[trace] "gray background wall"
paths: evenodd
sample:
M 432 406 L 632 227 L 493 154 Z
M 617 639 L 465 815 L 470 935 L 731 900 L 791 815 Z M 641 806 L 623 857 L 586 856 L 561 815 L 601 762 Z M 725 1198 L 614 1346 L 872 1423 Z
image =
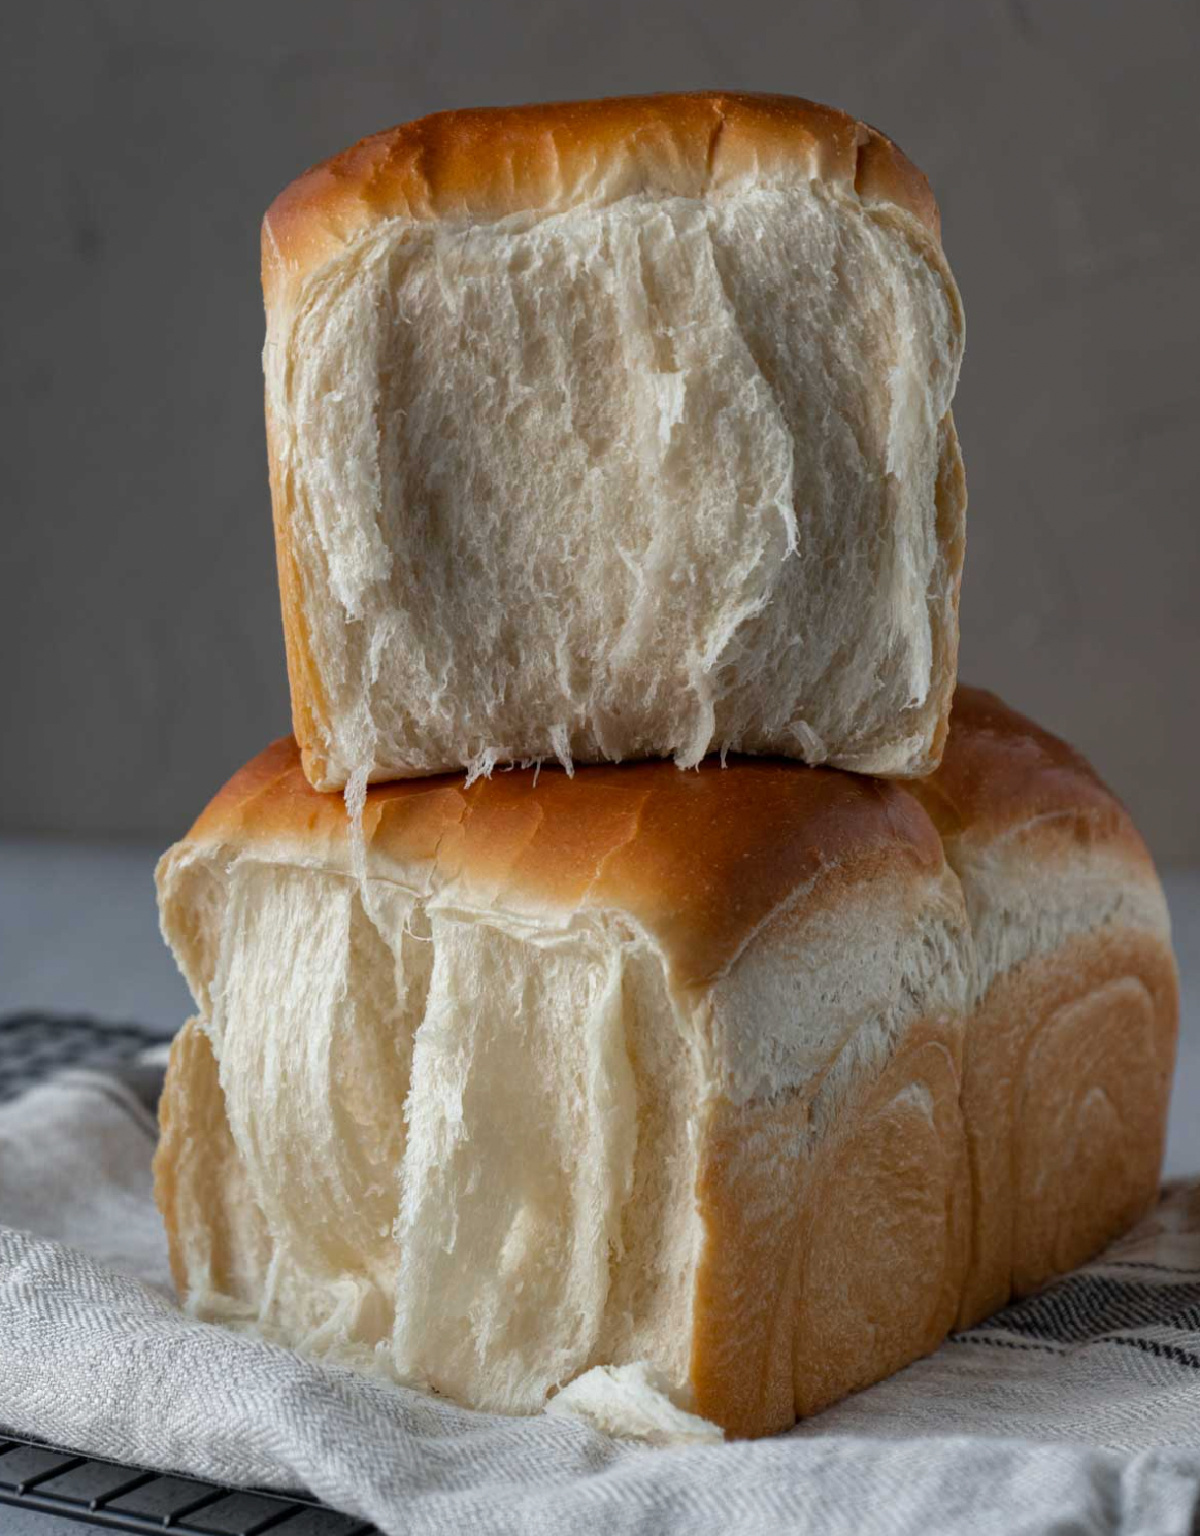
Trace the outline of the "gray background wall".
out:
M 1126 797 L 1164 861 L 1200 860 L 1193 777 L 1200 752 L 1200 543 L 1194 452 L 1198 420 L 1195 116 L 1197 7 L 1167 0 L 1136 3 L 793 0 L 536 0 L 529 3 L 290 0 L 286 3 L 42 3 L 5 11 L 0 87 L 4 230 L 0 243 L 0 420 L 4 530 L 0 551 L 0 830 L 167 837 L 180 831 L 224 776 L 287 724 L 286 687 L 275 592 L 261 415 L 257 222 L 273 194 L 304 166 L 379 127 L 441 107 L 714 85 L 791 92 L 837 103 L 889 131 L 929 174 L 943 209 L 944 241 L 968 306 L 968 353 L 956 406 L 971 489 L 962 661 L 964 675 L 993 686 L 1077 743 Z

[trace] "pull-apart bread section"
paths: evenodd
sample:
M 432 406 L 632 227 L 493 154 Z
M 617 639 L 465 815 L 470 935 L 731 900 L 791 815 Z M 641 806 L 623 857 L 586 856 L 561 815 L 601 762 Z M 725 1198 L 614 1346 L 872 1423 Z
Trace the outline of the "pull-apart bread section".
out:
M 987 695 L 960 688 L 943 769 L 913 789 L 800 764 L 743 758 L 682 774 L 670 763 L 500 773 L 464 788 L 462 778 L 380 785 L 366 796 L 361 858 L 342 801 L 309 788 L 293 741 L 278 742 L 232 780 L 158 870 L 163 927 L 196 997 L 198 1014 L 176 1041 L 165 1093 L 157 1182 L 178 1287 L 191 1309 L 491 1410 L 532 1412 L 560 1393 L 606 1423 L 652 1423 L 690 1412 L 741 1436 L 770 1433 L 906 1365 L 947 1335 L 1098 1250 L 1155 1197 L 1178 1007 L 1166 912 L 1152 864 L 1126 813 L 1076 754 Z
M 1077 752 L 985 691 L 959 686 L 941 770 L 909 788 L 920 796 L 941 834 L 946 854 L 962 885 L 974 943 L 973 1013 L 968 1033 L 963 1102 L 971 1157 L 974 1214 L 970 1272 L 959 1315 L 964 1327 L 1089 1258 L 1144 1213 L 1157 1195 L 1178 1022 L 1177 979 L 1165 899 L 1150 856 L 1127 812 Z
M 964 343 L 962 305 L 940 246 L 937 211 L 924 177 L 886 137 L 838 111 L 787 97 L 698 94 L 438 114 L 375 136 L 300 177 L 270 208 L 263 224 L 266 410 L 280 582 L 296 735 L 308 780 L 321 789 L 523 761 L 599 762 L 662 756 L 691 767 L 712 751 L 772 754 L 895 777 L 927 772 L 940 757 L 955 677 L 966 491 L 950 408 Z
M 682 774 L 670 763 L 502 773 L 478 782 L 416 780 L 371 790 L 364 809 L 365 873 L 358 878 L 344 806 L 309 789 L 293 742 L 279 742 L 237 775 L 159 866 L 162 924 L 195 996 L 199 1013 L 176 1040 L 164 1101 L 157 1181 L 178 1289 L 192 1309 L 492 1410 L 531 1411 L 588 1369 L 648 1362 L 664 1398 L 740 1434 L 764 1434 L 933 1348 L 956 1317 L 969 1251 L 969 1175 L 959 1096 L 970 953 L 961 894 L 928 818 L 900 787 L 795 764 L 739 760 Z

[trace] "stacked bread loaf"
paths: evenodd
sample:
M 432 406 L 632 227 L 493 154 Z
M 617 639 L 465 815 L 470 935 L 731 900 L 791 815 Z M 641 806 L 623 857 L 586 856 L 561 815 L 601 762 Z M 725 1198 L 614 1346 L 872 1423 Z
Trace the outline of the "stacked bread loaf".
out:
M 1089 1256 L 1147 1209 L 1157 1189 L 1178 1004 L 1166 909 L 1151 860 L 1124 810 L 1076 753 L 987 694 L 955 685 L 966 488 L 951 415 L 964 323 L 927 182 L 887 138 L 839 112 L 784 97 L 692 95 L 438 115 L 371 138 L 304 176 L 275 200 L 263 227 L 268 443 L 294 730 L 235 775 L 158 868 L 162 924 L 197 1003 L 171 1054 L 156 1179 L 179 1292 L 193 1310 L 481 1408 L 517 1413 L 567 1405 L 613 1428 L 763 1435 L 901 1368 L 947 1336 Z

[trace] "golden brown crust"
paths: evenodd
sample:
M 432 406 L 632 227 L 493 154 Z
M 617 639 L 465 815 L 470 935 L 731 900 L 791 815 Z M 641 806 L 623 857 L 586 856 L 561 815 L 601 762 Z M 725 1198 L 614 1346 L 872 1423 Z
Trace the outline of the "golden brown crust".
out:
M 501 771 L 466 788 L 459 775 L 404 781 L 369 788 L 363 818 L 368 873 L 420 886 L 452 886 L 455 900 L 471 907 L 501 906 L 513 912 L 621 910 L 661 942 L 678 985 L 702 986 L 724 970 L 763 921 L 798 891 L 814 902 L 834 904 L 855 884 L 881 877 L 918 880 L 937 875 L 943 866 L 940 844 L 927 818 L 902 788 L 878 781 L 772 759 L 730 759 L 725 769 L 712 759 L 691 773 L 664 762 L 593 766 L 569 778 L 559 769 Z M 205 845 L 347 870 L 351 867 L 350 824 L 342 798 L 314 791 L 306 781 L 293 739 L 278 741 L 234 776 L 203 813 L 177 852 L 189 855 Z
M 738 1437 L 772 1434 L 935 1349 L 954 1322 L 968 1257 L 970 1189 L 960 1099 L 962 1020 L 932 1019 L 915 1026 L 876 1081 L 863 1081 L 826 1144 L 808 1149 L 810 1098 L 795 1095 L 752 1106 L 717 1105 L 707 1127 L 698 1193 L 705 1229 L 696 1287 L 691 1373 L 698 1411 Z
M 959 1311 L 959 1326 L 967 1326 L 1088 1259 L 1145 1213 L 1157 1194 L 1178 1022 L 1177 979 L 1169 945 L 1159 935 L 1107 929 L 1073 939 L 1050 955 L 1036 956 L 997 981 L 977 1009 L 968 1031 L 963 1100 L 971 1160 L 974 1214 L 970 1268 Z
M 942 759 L 948 733 L 956 684 L 959 629 L 958 616 L 965 548 L 965 514 L 967 506 L 967 489 L 964 465 L 952 413 L 948 411 L 940 426 L 939 470 L 935 487 L 936 539 L 940 560 L 949 577 L 946 605 L 937 602 L 930 611 L 930 627 L 934 659 L 929 707 L 937 724 L 929 749 L 929 763 L 934 769 Z
M 1059 840 L 1089 845 L 1110 844 L 1127 851 L 1134 860 L 1152 869 L 1147 851 L 1125 808 L 1080 754 L 987 691 L 959 684 L 955 693 L 941 766 L 925 780 L 909 781 L 906 786 L 921 802 L 946 843 L 979 846 L 1016 832 L 1046 833 Z
M 956 1021 L 928 1021 L 914 1029 L 881 1078 L 847 1106 L 828 1145 L 811 1150 L 810 1097 L 792 1094 L 763 1103 L 714 1106 L 706 1129 L 698 1193 L 705 1231 L 696 1288 L 691 1375 L 698 1411 L 739 1437 L 774 1433 L 935 1349 L 953 1326 L 966 1327 L 1091 1258 L 1144 1214 L 1156 1199 L 1177 1030 L 1177 979 L 1168 944 L 1160 937 L 1130 929 L 1078 936 L 1050 955 L 1036 957 L 997 983 L 967 1023 L 965 1050 Z
M 651 190 L 662 195 L 703 196 L 750 179 L 759 184 L 801 177 L 837 183 L 869 203 L 894 203 L 938 238 L 938 211 L 925 177 L 886 136 L 842 112 L 794 97 L 745 93 L 702 92 L 441 112 L 374 135 L 306 172 L 275 198 L 263 222 L 263 277 L 269 303 L 277 283 L 320 264 L 362 229 L 382 220 L 489 222 L 523 211 L 554 211 Z

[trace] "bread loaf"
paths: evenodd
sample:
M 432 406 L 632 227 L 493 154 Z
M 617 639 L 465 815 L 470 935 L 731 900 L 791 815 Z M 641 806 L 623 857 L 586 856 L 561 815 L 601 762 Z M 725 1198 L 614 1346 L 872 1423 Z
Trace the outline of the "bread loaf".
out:
M 461 778 L 398 783 L 371 790 L 364 809 L 365 878 L 355 876 L 345 809 L 306 784 L 294 742 L 279 742 L 235 777 L 158 869 L 162 921 L 199 1010 L 173 1046 L 156 1174 L 177 1285 L 191 1310 L 493 1410 L 532 1412 L 559 1393 L 613 1425 L 613 1385 L 658 1391 L 677 1421 L 694 1414 L 740 1436 L 772 1433 L 934 1348 L 950 1329 L 1079 1259 L 1136 1216 L 1154 1195 L 1175 1026 L 1174 972 L 1161 890 L 1129 819 L 1077 757 L 986 696 L 961 691 L 943 770 L 915 796 L 906 787 L 791 763 L 741 758 L 681 775 L 671 763 L 500 773 L 464 789 Z
M 375 136 L 303 176 L 276 199 L 262 225 L 268 447 L 295 732 L 308 780 L 320 789 L 522 761 L 577 763 L 667 756 L 688 767 L 715 751 L 775 754 L 896 777 L 926 772 L 940 756 L 955 677 L 965 489 L 950 407 L 964 342 L 961 303 L 939 243 L 937 211 L 924 178 L 883 135 L 834 110 L 786 97 L 700 94 L 440 114 Z

